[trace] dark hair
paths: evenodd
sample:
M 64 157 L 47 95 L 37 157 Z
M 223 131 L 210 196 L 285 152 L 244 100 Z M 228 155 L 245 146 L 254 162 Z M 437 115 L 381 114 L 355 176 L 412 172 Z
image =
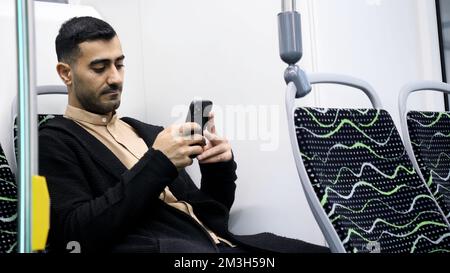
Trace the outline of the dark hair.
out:
M 73 62 L 80 52 L 78 45 L 86 41 L 101 40 L 110 40 L 116 36 L 115 30 L 105 21 L 93 17 L 86 16 L 82 17 L 74 17 L 62 24 L 55 42 L 56 50 L 58 61 L 64 61 L 69 63 Z

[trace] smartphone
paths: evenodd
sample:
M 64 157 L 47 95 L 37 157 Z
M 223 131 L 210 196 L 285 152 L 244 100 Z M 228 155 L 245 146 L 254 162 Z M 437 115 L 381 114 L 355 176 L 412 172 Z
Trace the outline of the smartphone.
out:
M 211 101 L 207 100 L 195 100 L 190 103 L 188 114 L 187 113 L 186 122 L 194 122 L 198 124 L 199 124 L 202 129 L 201 134 L 203 137 L 203 132 L 206 128 L 207 124 L 209 120 L 209 115 L 211 111 L 213 103 Z M 207 145 L 206 144 L 206 142 L 204 138 L 203 143 L 197 145 L 203 146 Z M 190 158 L 194 158 L 198 155 L 191 155 Z M 195 134 L 195 131 L 191 131 L 191 135 Z
M 202 129 L 201 135 L 202 134 L 203 136 L 203 132 L 206 128 L 206 126 L 209 120 L 209 115 L 211 111 L 213 105 L 212 101 L 206 100 L 196 100 L 192 101 L 189 107 L 189 111 L 186 118 L 186 122 L 194 122 L 198 124 L 199 124 Z

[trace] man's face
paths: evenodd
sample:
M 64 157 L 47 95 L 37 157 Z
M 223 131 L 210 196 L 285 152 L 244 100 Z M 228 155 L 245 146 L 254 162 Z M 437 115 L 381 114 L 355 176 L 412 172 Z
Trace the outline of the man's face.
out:
M 72 87 L 69 96 L 72 105 L 97 114 L 108 114 L 112 112 L 120 106 L 121 96 L 123 84 L 124 72 L 123 64 L 124 58 L 118 36 L 108 41 L 103 40 L 87 41 L 79 44 L 80 52 L 79 56 L 71 67 L 72 69 Z

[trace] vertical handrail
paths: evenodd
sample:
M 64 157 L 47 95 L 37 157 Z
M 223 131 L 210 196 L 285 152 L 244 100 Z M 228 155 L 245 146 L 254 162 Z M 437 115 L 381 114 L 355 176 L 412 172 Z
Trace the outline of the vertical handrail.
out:
M 36 97 L 35 90 L 36 83 L 35 78 L 35 51 L 34 28 L 34 0 L 16 0 L 17 59 L 18 63 L 18 139 L 19 146 L 18 174 L 18 252 L 23 253 L 31 253 L 31 196 L 32 178 L 38 171 L 37 153 L 38 153 Z
M 282 12 L 289 12 L 296 11 L 296 1 L 294 0 L 282 0 Z

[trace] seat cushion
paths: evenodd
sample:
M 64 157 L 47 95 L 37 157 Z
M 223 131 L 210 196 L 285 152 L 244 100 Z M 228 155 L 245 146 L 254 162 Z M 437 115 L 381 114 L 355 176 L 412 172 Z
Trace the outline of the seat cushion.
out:
M 297 108 L 294 115 L 299 148 L 307 174 L 319 201 L 337 233 L 347 252 L 369 252 L 374 250 L 391 253 L 410 252 L 422 253 L 435 252 L 450 252 L 450 228 L 431 194 L 416 172 L 406 152 L 397 130 L 390 116 L 386 111 L 373 109 L 331 109 Z

